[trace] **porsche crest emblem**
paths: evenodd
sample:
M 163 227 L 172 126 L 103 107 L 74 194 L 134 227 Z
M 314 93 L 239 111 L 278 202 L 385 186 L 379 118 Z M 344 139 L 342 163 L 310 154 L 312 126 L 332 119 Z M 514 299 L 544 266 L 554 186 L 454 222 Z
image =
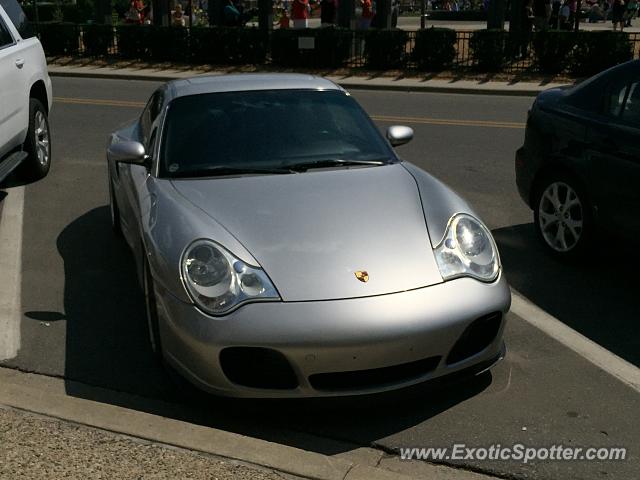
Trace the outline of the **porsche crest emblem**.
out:
M 360 281 L 364 283 L 368 282 L 369 278 L 369 275 L 367 271 L 356 271 L 355 274 L 356 278 Z

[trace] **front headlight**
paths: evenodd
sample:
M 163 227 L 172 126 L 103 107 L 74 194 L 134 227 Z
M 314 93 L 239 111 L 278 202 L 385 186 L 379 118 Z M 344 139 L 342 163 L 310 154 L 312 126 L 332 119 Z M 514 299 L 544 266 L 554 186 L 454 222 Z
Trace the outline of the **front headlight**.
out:
M 254 301 L 275 300 L 279 299 L 278 293 L 265 273 L 262 269 L 247 264 L 234 256 L 224 248 L 209 240 L 197 240 L 186 249 L 181 260 L 181 273 L 184 285 L 197 306 L 207 313 L 214 315 L 219 315 L 227 313 L 243 303 Z
M 500 269 L 500 261 L 497 248 L 490 232 L 481 222 L 467 214 L 457 214 L 451 218 L 442 242 L 433 250 L 442 276 L 444 280 L 465 276 L 469 276 L 479 280 L 488 282 L 496 279 Z

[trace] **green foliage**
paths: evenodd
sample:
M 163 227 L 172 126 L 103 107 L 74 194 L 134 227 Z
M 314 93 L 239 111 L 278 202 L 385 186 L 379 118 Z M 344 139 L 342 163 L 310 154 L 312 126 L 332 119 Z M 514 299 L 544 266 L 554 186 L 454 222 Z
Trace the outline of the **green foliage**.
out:
M 437 28 L 433 27 L 428 29 L 420 30 L 416 33 L 415 46 L 412 55 L 420 70 L 439 71 L 450 66 L 454 60 L 456 55 L 456 51 L 455 46 L 457 38 L 455 30 L 444 28 Z
M 190 45 L 191 59 L 194 63 L 221 64 L 260 64 L 265 62 L 268 46 L 268 34 L 256 28 L 228 27 L 193 27 L 190 32 Z
M 489 71 L 498 71 L 502 69 L 506 62 L 508 47 L 508 32 L 498 29 L 486 29 L 472 32 L 469 42 L 471 53 L 478 70 L 486 72 Z
M 83 42 L 85 49 L 84 53 L 88 56 L 103 56 L 108 54 L 109 47 L 112 46 L 114 37 L 113 32 L 113 27 L 109 25 L 89 24 L 83 26 Z
M 79 29 L 76 24 L 66 23 L 42 23 L 38 25 L 37 30 L 46 55 L 51 56 L 69 55 L 70 56 L 78 54 L 79 45 Z
M 541 73 L 556 74 L 565 70 L 571 61 L 574 49 L 576 45 L 576 36 L 575 32 L 563 30 L 549 30 L 545 31 L 536 32 L 533 38 L 533 48 L 534 64 Z
M 365 44 L 364 48 L 365 66 L 369 68 L 380 70 L 399 68 L 404 68 L 408 59 L 405 53 L 409 36 L 405 30 L 396 29 L 384 30 L 369 30 L 364 33 L 364 40 Z
M 604 70 L 615 65 L 633 59 L 633 47 L 628 34 L 624 32 L 604 31 L 582 31 L 576 33 L 576 47 L 573 53 L 569 67 L 571 73 L 581 76 L 589 76 Z
M 283 29 L 273 30 L 271 40 L 271 54 L 272 62 L 277 65 L 299 67 L 340 67 L 349 59 L 352 42 L 352 33 L 346 29 L 327 27 L 328 28 L 295 30 Z M 301 37 L 313 38 L 314 49 L 299 49 L 299 41 Z

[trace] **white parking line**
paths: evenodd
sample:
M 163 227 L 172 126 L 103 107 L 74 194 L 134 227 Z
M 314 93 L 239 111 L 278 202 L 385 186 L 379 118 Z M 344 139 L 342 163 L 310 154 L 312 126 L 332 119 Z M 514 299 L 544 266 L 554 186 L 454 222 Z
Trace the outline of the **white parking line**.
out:
M 21 271 L 22 236 L 23 230 L 24 186 L 7 190 L 8 195 L 4 200 L 0 222 L 0 360 L 6 360 L 16 357 L 20 347 Z
M 528 300 L 512 288 L 512 300 L 511 311 L 527 322 L 550 336 L 606 372 L 612 375 L 636 391 L 640 393 L 640 369 L 572 329 Z

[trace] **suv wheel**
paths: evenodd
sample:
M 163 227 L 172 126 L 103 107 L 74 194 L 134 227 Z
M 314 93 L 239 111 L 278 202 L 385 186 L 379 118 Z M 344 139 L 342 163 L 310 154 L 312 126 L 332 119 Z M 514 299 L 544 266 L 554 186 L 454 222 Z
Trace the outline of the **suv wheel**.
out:
M 49 123 L 46 111 L 41 102 L 34 98 L 29 99 L 29 121 L 27 137 L 23 146 L 24 150 L 28 154 L 28 158 L 21 164 L 19 172 L 22 178 L 28 181 L 36 181 L 46 176 L 50 168 L 51 156 L 51 148 Z
M 555 175 L 549 177 L 542 182 L 538 188 L 534 206 L 534 221 L 536 229 L 545 246 L 560 258 L 567 258 L 575 257 L 584 253 L 592 239 L 593 231 L 590 206 L 587 197 L 579 183 L 568 175 Z

